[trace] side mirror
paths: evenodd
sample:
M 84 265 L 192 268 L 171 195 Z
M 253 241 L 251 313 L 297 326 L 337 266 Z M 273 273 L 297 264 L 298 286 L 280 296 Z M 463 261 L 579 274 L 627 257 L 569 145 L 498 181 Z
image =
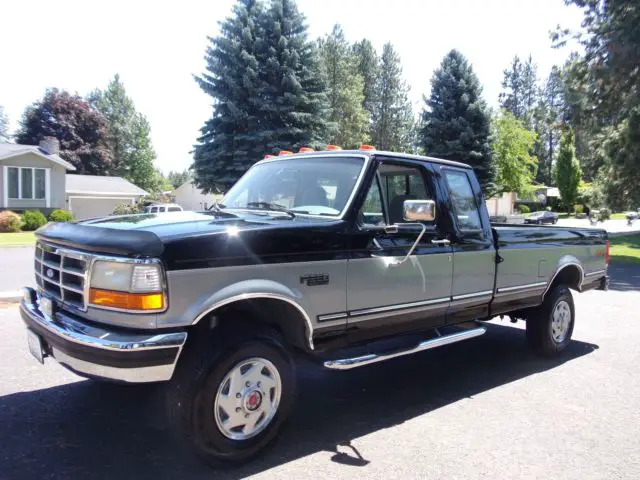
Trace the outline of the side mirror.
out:
M 436 211 L 435 201 L 431 200 L 405 200 L 403 203 L 403 216 L 405 221 L 430 222 L 435 221 Z

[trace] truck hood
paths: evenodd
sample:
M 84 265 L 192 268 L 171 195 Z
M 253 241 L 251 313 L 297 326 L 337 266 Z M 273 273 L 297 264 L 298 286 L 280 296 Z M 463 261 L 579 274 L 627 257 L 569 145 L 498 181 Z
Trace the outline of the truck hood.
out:
M 215 213 L 211 212 L 184 212 L 143 214 L 107 217 L 71 223 L 51 223 L 35 232 L 38 238 L 63 246 L 90 252 L 139 257 L 164 257 L 171 262 L 207 258 L 257 255 L 258 251 L 283 241 L 287 246 L 292 238 L 307 238 L 318 232 L 336 231 L 343 225 L 343 221 L 335 218 L 321 218 L 298 215 L 293 218 L 287 215 L 263 211 L 240 211 Z

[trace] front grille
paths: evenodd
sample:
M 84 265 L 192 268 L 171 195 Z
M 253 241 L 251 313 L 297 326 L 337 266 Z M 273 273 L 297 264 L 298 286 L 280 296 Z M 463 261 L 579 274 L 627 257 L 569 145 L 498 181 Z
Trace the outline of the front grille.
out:
M 35 258 L 34 265 L 36 282 L 40 290 L 59 301 L 66 304 L 82 310 L 86 310 L 85 283 L 87 279 L 87 273 L 89 265 L 89 256 L 84 254 L 56 247 L 43 242 L 37 242 L 35 250 Z

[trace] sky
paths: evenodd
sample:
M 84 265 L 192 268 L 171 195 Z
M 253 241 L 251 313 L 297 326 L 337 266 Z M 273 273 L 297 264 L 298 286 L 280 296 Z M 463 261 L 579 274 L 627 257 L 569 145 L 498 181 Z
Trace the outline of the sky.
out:
M 200 90 L 192 76 L 204 72 L 207 37 L 217 35 L 218 22 L 229 16 L 234 0 L 115 0 L 103 1 L 57 0 L 3 1 L 0 29 L 0 103 L 9 117 L 12 129 L 17 127 L 25 107 L 42 97 L 46 88 L 58 87 L 84 96 L 95 88 L 104 88 L 115 73 L 119 73 L 127 91 L 139 111 L 148 118 L 157 155 L 156 165 L 164 172 L 187 169 L 192 161 L 191 151 L 203 123 L 211 114 L 211 99 Z M 562 0 L 299 0 L 298 7 L 306 15 L 310 39 L 328 34 L 335 23 L 340 23 L 349 42 L 369 38 L 380 53 L 385 42 L 391 42 L 401 56 L 405 80 L 411 87 L 410 97 L 417 112 L 421 109 L 423 95 L 429 93 L 431 76 L 446 53 L 453 48 L 460 50 L 470 61 L 483 86 L 485 99 L 490 106 L 497 105 L 504 70 L 515 55 L 525 57 L 531 54 L 541 77 L 547 76 L 553 64 L 562 64 L 570 52 L 569 48 L 552 50 L 548 33 L 558 25 L 578 29 L 582 16 L 578 9 L 564 5 Z

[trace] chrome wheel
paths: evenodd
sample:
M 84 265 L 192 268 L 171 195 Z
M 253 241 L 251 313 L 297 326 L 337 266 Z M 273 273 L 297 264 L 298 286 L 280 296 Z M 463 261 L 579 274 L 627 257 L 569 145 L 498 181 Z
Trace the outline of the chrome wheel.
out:
M 557 303 L 552 314 L 552 324 L 551 322 L 552 337 L 556 343 L 563 343 L 567 336 L 570 328 L 572 315 L 570 306 L 566 301 L 562 300 Z
M 214 411 L 216 424 L 222 434 L 231 440 L 246 440 L 257 435 L 266 428 L 273 419 L 279 406 L 282 389 L 280 374 L 272 362 L 263 358 L 250 358 L 235 365 L 222 381 L 215 397 Z

